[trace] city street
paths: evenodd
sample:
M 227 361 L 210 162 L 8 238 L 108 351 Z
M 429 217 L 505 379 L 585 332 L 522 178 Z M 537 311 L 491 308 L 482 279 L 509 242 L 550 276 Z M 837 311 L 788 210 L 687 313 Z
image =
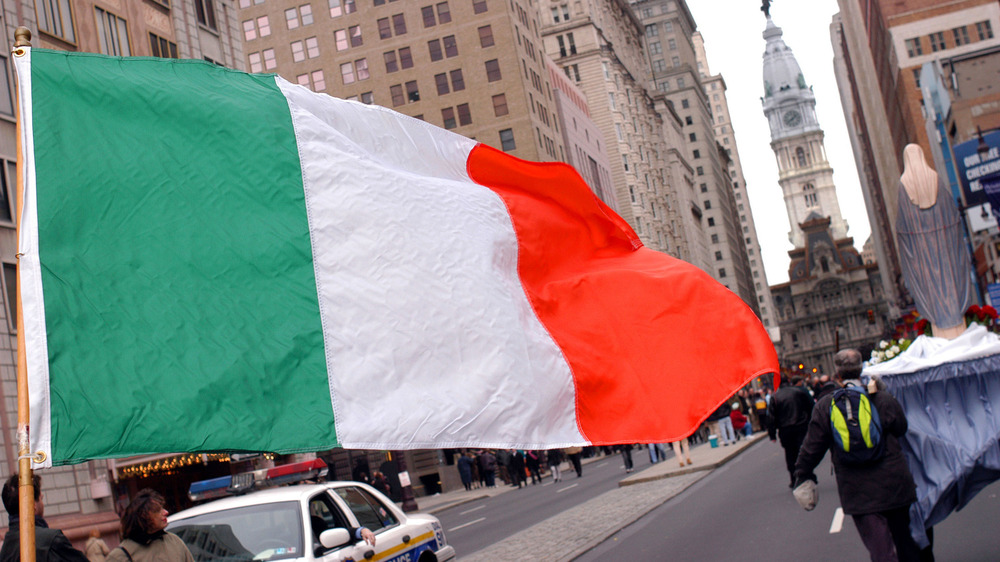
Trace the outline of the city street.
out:
M 801 510 L 788 491 L 781 447 L 760 437 L 758 441 L 715 470 L 680 475 L 631 486 L 616 487 L 619 480 L 626 478 L 620 456 L 603 457 L 584 466 L 583 479 L 571 474 L 566 480 L 503 493 L 437 512 L 449 540 L 463 559 L 482 560 L 517 557 L 519 552 L 538 552 L 548 559 L 591 561 L 611 559 L 653 560 L 668 557 L 675 560 L 726 560 L 743 555 L 781 560 L 863 560 L 868 558 L 850 518 L 838 514 L 839 502 L 828 459 L 818 466 L 820 501 L 813 513 Z M 993 561 L 1000 550 L 1000 535 L 984 532 L 985 522 L 1000 519 L 1000 482 L 983 490 L 968 506 L 936 527 L 936 560 Z M 633 454 L 637 467 L 630 480 L 651 473 L 648 455 Z M 672 457 L 663 466 L 674 466 Z

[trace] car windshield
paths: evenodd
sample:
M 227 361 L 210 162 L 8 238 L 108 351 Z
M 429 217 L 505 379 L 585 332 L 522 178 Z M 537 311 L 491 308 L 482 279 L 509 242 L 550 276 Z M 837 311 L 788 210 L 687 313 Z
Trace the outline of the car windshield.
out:
M 167 530 L 177 535 L 185 542 L 195 559 L 199 562 L 241 560 L 277 560 L 304 557 L 300 508 L 297 502 L 279 502 L 222 510 L 188 518 L 171 523 Z

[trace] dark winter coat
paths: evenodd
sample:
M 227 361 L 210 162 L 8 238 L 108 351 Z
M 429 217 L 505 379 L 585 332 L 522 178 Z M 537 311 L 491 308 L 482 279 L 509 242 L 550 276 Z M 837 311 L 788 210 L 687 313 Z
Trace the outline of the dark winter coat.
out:
M 80 551 L 74 548 L 62 531 L 48 528 L 43 518 L 35 516 L 35 549 L 37 562 L 55 561 L 88 562 L 86 556 Z M 20 562 L 20 554 L 19 521 L 18 517 L 11 517 L 10 525 L 0 550 L 0 562 Z
M 883 391 L 868 395 L 880 417 L 885 445 L 885 455 L 871 465 L 859 466 L 843 465 L 836 454 L 831 455 L 837 482 L 841 505 L 846 515 L 869 514 L 907 506 L 916 501 L 915 485 L 898 440 L 906 433 L 908 425 L 902 408 L 896 399 L 887 392 Z M 817 480 L 813 471 L 833 444 L 833 438 L 830 420 L 833 394 L 826 395 L 816 404 L 795 467 L 796 483 L 807 478 Z
M 814 402 L 812 397 L 804 387 L 798 386 L 783 386 L 772 395 L 768 409 L 768 427 L 769 437 L 774 440 L 778 429 L 792 427 L 805 427 L 810 421 L 813 409 Z

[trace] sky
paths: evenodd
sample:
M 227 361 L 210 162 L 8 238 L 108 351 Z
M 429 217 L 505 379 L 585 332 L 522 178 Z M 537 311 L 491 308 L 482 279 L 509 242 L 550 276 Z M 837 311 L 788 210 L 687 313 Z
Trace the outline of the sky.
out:
M 760 99 L 763 94 L 762 59 L 765 43 L 762 34 L 766 23 L 759 0 L 687 0 L 689 8 L 704 39 L 710 73 L 722 75 L 726 82 L 728 103 L 759 241 L 768 284 L 773 285 L 788 281 L 788 251 L 793 248 L 788 241 L 789 223 L 780 189 L 774 154 L 770 147 L 770 131 L 763 113 Z M 770 12 L 773 22 L 783 30 L 783 38 L 796 57 L 807 83 L 813 87 L 818 118 L 825 133 L 825 145 L 834 176 L 842 215 L 849 225 L 848 235 L 853 237 L 855 246 L 859 251 L 871 233 L 833 68 L 833 54 L 829 26 L 838 8 L 836 0 L 772 0 Z

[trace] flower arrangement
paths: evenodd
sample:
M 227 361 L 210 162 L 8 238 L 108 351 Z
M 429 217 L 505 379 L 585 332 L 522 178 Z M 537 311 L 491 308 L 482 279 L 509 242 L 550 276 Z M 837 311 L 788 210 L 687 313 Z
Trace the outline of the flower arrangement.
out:
M 989 330 L 996 331 L 998 327 L 998 311 L 993 307 L 988 305 L 981 307 L 977 305 L 973 304 L 966 310 L 965 315 L 966 324 L 970 325 L 974 323 L 983 325 Z
M 886 341 L 887 340 L 881 340 L 872 352 L 871 357 L 867 364 L 872 365 L 878 364 L 892 359 L 896 357 L 906 350 L 911 345 L 911 339 L 903 338 Z

